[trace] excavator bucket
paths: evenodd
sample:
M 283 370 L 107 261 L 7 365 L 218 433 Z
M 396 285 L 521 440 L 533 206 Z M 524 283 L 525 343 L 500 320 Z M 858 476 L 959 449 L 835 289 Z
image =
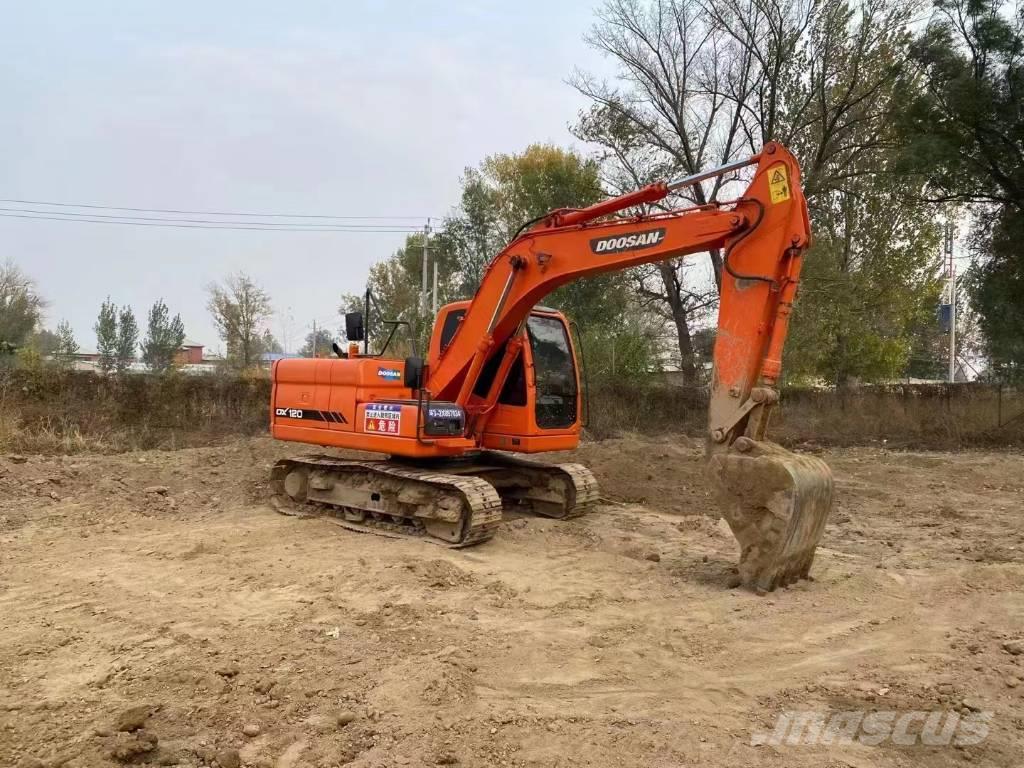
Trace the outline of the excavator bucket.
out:
M 829 467 L 818 457 L 793 453 L 773 443 L 742 437 L 726 452 L 713 454 L 708 461 L 708 473 L 717 495 L 725 518 L 741 547 L 739 574 L 742 585 L 757 590 L 769 591 L 808 576 L 817 544 L 822 534 L 833 503 L 833 479 Z

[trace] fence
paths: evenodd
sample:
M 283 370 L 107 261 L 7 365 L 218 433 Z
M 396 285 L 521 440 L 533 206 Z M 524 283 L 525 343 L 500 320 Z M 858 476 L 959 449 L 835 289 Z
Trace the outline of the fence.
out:
M 1004 384 L 959 383 L 915 385 L 872 385 L 846 389 L 808 388 L 787 388 L 781 392 L 781 403 L 772 416 L 771 438 L 789 444 L 805 442 L 826 445 L 845 445 L 885 443 L 889 446 L 950 449 L 973 445 L 1024 445 L 1024 392 Z M 707 388 L 638 384 L 596 386 L 591 393 L 589 428 L 601 437 L 622 430 L 653 434 L 679 432 L 700 436 L 705 432 L 709 396 Z
M 137 375 L 104 377 L 88 372 L 52 370 L 9 369 L 0 371 L 0 449 L 51 452 L 172 448 L 210 443 L 226 437 L 266 433 L 271 382 L 267 379 L 232 376 Z M 1006 385 L 990 384 L 868 386 L 842 390 L 791 388 L 783 391 L 781 404 L 773 416 L 771 438 L 786 444 L 812 443 L 822 445 L 886 444 L 892 447 L 951 449 L 974 446 L 1024 445 L 1024 392 Z M 708 396 L 707 389 L 645 383 L 625 383 L 591 388 L 588 431 L 597 439 L 625 431 L 652 434 L 683 433 L 698 437 L 706 431 Z

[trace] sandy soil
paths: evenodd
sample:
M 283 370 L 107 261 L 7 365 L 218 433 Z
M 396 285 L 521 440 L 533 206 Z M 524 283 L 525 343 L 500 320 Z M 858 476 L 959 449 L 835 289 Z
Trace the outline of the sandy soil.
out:
M 261 438 L 216 448 L 106 456 L 0 458 L 0 766 L 103 766 L 123 762 L 191 766 L 651 766 L 1020 766 L 1024 752 L 1024 655 L 1013 655 L 1024 635 L 1024 461 L 1021 455 L 892 453 L 865 449 L 825 453 L 838 478 L 839 507 L 828 527 L 810 581 L 763 597 L 726 586 L 735 561 L 735 544 L 718 520 L 701 477 L 700 449 L 691 441 L 623 439 L 585 445 L 577 455 L 600 479 L 607 502 L 585 519 L 562 523 L 523 517 L 506 520 L 497 538 L 467 552 L 349 532 L 323 520 L 303 520 L 277 515 L 265 502 L 267 468 L 289 448 Z M 974 746 L 751 745 L 783 710 L 991 711 L 988 737 Z

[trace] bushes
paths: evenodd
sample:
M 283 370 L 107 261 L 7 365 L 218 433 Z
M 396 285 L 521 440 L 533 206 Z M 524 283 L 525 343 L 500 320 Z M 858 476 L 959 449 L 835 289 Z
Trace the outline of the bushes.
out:
M 260 433 L 267 428 L 271 382 L 264 378 L 170 375 L 99 376 L 91 372 L 65 371 L 48 367 L 0 370 L 0 406 L 4 415 L 0 422 L 0 440 L 6 449 L 63 452 L 83 448 L 113 451 L 152 448 L 171 448 L 215 442 L 221 437 Z

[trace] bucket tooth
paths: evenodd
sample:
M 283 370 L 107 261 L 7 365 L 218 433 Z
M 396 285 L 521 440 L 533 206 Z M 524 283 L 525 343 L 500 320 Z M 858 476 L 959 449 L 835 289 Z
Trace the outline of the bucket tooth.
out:
M 742 585 L 750 588 L 768 591 L 808 577 L 814 554 L 833 504 L 834 489 L 831 471 L 825 462 L 814 456 L 793 453 L 773 443 L 745 439 L 742 452 L 733 447 L 728 452 L 711 455 L 707 469 L 724 517 L 741 547 L 739 574 Z

